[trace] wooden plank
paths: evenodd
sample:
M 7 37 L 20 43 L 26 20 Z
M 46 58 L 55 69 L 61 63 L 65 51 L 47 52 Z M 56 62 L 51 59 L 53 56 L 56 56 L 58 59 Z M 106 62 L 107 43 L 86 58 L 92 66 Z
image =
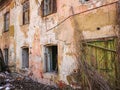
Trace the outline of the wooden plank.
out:
M 116 53 L 116 50 L 113 50 L 106 48 L 99 46 L 87 43 L 84 43 L 84 45 L 86 45 L 98 48 L 108 51 Z

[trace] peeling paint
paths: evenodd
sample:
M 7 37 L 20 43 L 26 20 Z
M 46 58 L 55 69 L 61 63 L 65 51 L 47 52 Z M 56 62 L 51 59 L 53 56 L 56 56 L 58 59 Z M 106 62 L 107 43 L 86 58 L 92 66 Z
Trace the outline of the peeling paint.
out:
M 9 59 L 10 65 L 16 65 L 16 71 L 18 71 L 23 68 L 22 67 L 22 47 L 24 47 L 25 46 L 29 48 L 29 68 L 33 73 L 33 78 L 41 79 L 45 74 L 44 70 L 45 64 L 45 46 L 48 45 L 57 45 L 58 47 L 58 68 L 59 68 L 57 77 L 54 73 L 50 74 L 50 76 L 55 76 L 55 77 L 63 80 L 66 81 L 66 76 L 74 69 L 76 65 L 74 57 L 75 48 L 74 47 L 74 33 L 76 29 L 78 30 L 82 30 L 83 35 L 85 40 L 89 39 L 104 38 L 116 36 L 117 25 L 116 24 L 116 3 L 102 7 L 101 8 L 100 6 L 108 4 L 116 1 L 118 0 L 90 0 L 90 1 L 83 4 L 78 0 L 57 0 L 57 13 L 52 14 L 45 17 L 41 17 L 40 11 L 41 13 L 40 6 L 42 0 L 29 0 L 30 2 L 30 23 L 26 25 L 23 25 L 22 8 L 22 3 L 26 0 L 16 0 L 14 3 L 14 0 L 10 3 L 10 4 L 0 11 L 0 47 L 3 51 L 5 47 L 9 48 Z M 10 24 L 9 31 L 7 32 L 3 32 L 4 30 L 4 14 L 8 11 L 10 11 Z M 76 26 L 73 20 L 74 18 L 78 24 Z M 90 9 L 98 7 L 100 7 L 99 8 L 92 10 L 90 10 Z M 50 79 L 46 74 L 45 78 Z M 100 30 L 96 30 L 99 26 Z M 77 14 L 75 15 L 72 14 Z

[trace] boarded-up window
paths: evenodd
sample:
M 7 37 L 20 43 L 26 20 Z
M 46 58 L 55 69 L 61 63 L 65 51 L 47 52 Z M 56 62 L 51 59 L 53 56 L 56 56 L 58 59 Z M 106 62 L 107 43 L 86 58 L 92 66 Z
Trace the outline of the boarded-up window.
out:
M 29 22 L 29 1 L 28 0 L 24 2 L 23 5 L 23 25 L 30 23 Z
M 5 48 L 4 51 L 5 63 L 7 66 L 8 64 L 8 50 L 9 49 Z
M 22 48 L 22 68 L 29 68 L 29 48 Z
M 8 11 L 6 14 L 5 12 L 4 19 L 4 31 L 8 31 L 9 29 L 10 16 L 10 13 Z
M 58 12 L 57 11 L 57 9 L 56 0 L 43 0 L 42 5 L 41 3 L 42 7 L 41 5 L 42 11 L 42 16 L 46 16 L 50 14 Z

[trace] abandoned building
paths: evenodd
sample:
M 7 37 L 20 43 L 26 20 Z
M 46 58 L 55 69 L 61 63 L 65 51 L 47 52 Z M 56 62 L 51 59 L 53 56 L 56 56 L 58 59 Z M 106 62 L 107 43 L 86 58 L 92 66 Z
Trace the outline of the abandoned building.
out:
M 66 76 L 70 74 L 73 70 L 73 69 L 77 68 L 76 61 L 74 55 L 76 48 L 74 44 L 75 42 L 75 37 L 79 34 L 75 31 L 81 32 L 83 36 L 82 37 L 87 43 L 87 53 L 86 57 L 89 63 L 93 66 L 100 72 L 109 80 L 115 79 L 117 75 L 116 70 L 116 65 L 115 61 L 116 57 L 116 47 L 117 33 L 118 27 L 116 17 L 117 19 L 117 4 L 118 0 L 0 0 L 0 49 L 2 54 L 3 52 L 4 60 L 5 64 L 8 65 L 11 71 L 21 72 L 20 73 L 24 70 L 28 71 L 30 70 L 33 74 L 33 79 L 38 79 L 44 78 L 49 80 L 52 78 L 56 80 L 62 80 L 66 81 Z M 108 78 L 109 75 L 112 78 Z

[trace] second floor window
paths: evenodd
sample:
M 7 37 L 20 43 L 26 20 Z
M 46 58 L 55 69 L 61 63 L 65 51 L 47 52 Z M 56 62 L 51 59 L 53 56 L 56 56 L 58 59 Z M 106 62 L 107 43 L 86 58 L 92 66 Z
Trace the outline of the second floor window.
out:
M 29 1 L 28 0 L 24 2 L 23 5 L 23 25 L 30 23 L 29 22 Z
M 4 19 L 4 31 L 8 31 L 9 29 L 10 17 L 10 13 L 8 11 L 6 14 L 5 12 Z
M 46 16 L 50 14 L 58 12 L 57 11 L 57 9 L 56 0 L 43 0 L 42 5 L 42 16 Z

